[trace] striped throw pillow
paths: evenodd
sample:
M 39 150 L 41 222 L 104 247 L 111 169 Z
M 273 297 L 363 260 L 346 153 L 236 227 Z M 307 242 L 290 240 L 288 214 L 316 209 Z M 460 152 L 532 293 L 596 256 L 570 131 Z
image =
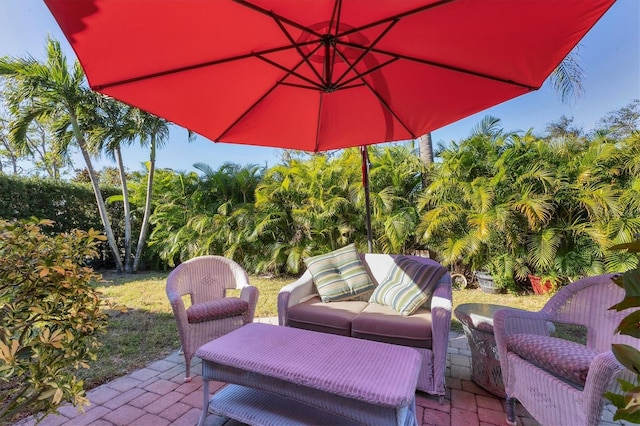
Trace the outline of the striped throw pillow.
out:
M 444 266 L 418 262 L 405 256 L 397 256 L 395 260 L 395 264 L 383 282 L 378 286 L 370 297 L 369 302 L 388 306 L 404 316 L 410 315 L 428 300 L 437 285 L 438 281 L 446 272 Z
M 356 298 L 374 290 L 374 285 L 365 269 L 353 243 L 344 247 L 329 253 L 305 259 L 304 261 L 312 276 L 322 302 L 347 300 Z

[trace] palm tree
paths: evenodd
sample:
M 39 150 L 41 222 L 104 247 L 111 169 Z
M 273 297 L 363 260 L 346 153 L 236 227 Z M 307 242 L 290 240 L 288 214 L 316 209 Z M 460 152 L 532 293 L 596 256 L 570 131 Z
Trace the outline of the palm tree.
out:
M 382 253 L 406 253 L 415 249 L 415 230 L 418 220 L 416 205 L 416 198 L 421 187 L 421 178 L 422 164 L 409 143 L 390 146 L 374 147 L 372 151 L 372 164 L 370 174 L 373 217 L 372 222 L 376 229 L 376 242 Z
M 153 214 L 149 220 L 153 226 L 148 245 L 159 258 L 165 261 L 168 265 L 173 267 L 182 259 L 190 257 L 190 249 L 198 240 L 198 235 L 191 229 L 185 226 L 189 220 L 198 210 L 198 200 L 194 195 L 200 184 L 199 176 L 194 172 L 175 172 L 169 169 L 159 169 L 155 175 L 153 189 L 156 202 Z M 132 193 L 145 193 L 148 188 L 148 178 L 146 182 L 132 181 Z
M 141 110 L 136 109 L 133 116 L 136 132 L 140 138 L 141 144 L 145 145 L 148 144 L 150 150 L 148 166 L 148 176 L 143 219 L 138 240 L 135 257 L 133 265 L 133 272 L 137 271 L 141 262 L 143 249 L 145 245 L 150 222 L 151 210 L 151 205 L 153 190 L 153 180 L 155 172 L 156 156 L 156 150 L 165 144 L 169 136 L 169 122 L 161 118 Z M 193 135 L 189 132 L 189 141 Z
M 123 142 L 130 143 L 136 134 L 131 116 L 131 108 L 111 98 L 93 92 L 91 96 L 97 112 L 92 116 L 94 122 L 87 124 L 90 126 L 89 137 L 90 142 L 98 153 L 104 149 L 108 156 L 116 161 L 122 193 L 121 199 L 123 203 L 124 217 L 124 271 L 128 273 L 132 272 L 131 261 L 131 212 L 126 173 L 121 150 Z M 116 201 L 113 197 L 109 201 Z
M 64 113 L 67 123 L 66 128 L 70 128 L 73 138 L 80 149 L 88 170 L 106 236 L 118 271 L 122 271 L 123 267 L 116 242 L 103 198 L 99 186 L 98 178 L 92 163 L 92 154 L 85 138 L 84 115 L 92 112 L 87 108 L 88 90 L 84 84 L 84 74 L 80 65 L 76 60 L 70 72 L 58 41 L 47 39 L 47 59 L 45 63 L 40 63 L 31 57 L 23 58 L 0 58 L 0 74 L 16 81 L 16 92 L 14 97 L 19 114 L 10 134 L 16 140 L 24 140 L 31 122 L 40 118 L 56 116 L 60 113 Z

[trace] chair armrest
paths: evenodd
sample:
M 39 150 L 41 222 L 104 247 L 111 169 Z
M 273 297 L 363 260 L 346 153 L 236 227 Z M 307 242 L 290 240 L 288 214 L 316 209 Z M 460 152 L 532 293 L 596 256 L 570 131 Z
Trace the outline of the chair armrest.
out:
M 541 311 L 537 312 L 528 311 L 512 308 L 505 308 L 497 311 L 493 317 L 493 330 L 502 372 L 503 380 L 505 384 L 510 383 L 507 376 L 509 371 L 508 358 L 507 337 L 516 334 L 531 334 L 549 336 L 550 333 L 548 323 L 551 319 L 547 313 Z
M 257 287 L 249 285 L 242 288 L 240 296 L 240 299 L 247 301 L 249 306 L 249 310 L 245 316 L 245 324 L 253 322 L 259 295 L 259 291 Z
M 432 335 L 432 347 L 434 359 L 434 379 L 444 378 L 445 374 L 448 343 L 451 323 L 452 299 L 452 286 L 450 274 L 446 273 L 439 281 L 435 289 L 431 299 Z M 445 383 L 435 383 L 435 389 L 445 389 Z
M 602 395 L 609 387 L 614 380 L 625 368 L 615 357 L 612 351 L 606 351 L 597 355 L 591 363 L 587 376 L 584 390 L 585 394 Z
M 287 326 L 288 308 L 303 302 L 304 301 L 317 294 L 314 285 L 311 273 L 307 270 L 299 279 L 292 283 L 285 286 L 279 291 L 277 303 L 279 325 L 283 326 Z
M 188 326 L 188 321 L 185 307 L 182 298 L 180 294 L 172 290 L 167 290 L 167 295 L 171 305 L 176 321 L 180 338 L 182 342 L 188 342 L 189 337 Z

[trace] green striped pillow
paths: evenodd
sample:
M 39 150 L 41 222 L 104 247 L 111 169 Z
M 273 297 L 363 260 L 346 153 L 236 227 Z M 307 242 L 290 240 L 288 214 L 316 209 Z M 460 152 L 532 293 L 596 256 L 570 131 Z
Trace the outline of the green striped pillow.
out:
M 405 256 L 398 256 L 394 260 L 395 264 L 384 281 L 378 286 L 370 297 L 369 302 L 388 306 L 404 316 L 410 315 L 428 300 L 437 285 L 439 279 L 446 273 L 446 269 L 439 264 L 419 262 Z
M 318 292 L 323 302 L 346 300 L 355 298 L 372 291 L 375 287 L 363 265 L 353 243 L 344 247 L 329 253 L 305 259 L 304 261 L 312 276 Z

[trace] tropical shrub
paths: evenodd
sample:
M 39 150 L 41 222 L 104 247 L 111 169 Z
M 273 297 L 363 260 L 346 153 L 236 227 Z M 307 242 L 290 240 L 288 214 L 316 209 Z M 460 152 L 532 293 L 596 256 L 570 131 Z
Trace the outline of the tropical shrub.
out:
M 640 351 L 632 346 L 621 344 L 612 344 L 612 350 L 617 360 L 633 373 L 636 379 L 636 384 L 620 379 L 619 381 L 623 394 L 609 392 L 605 395 L 617 408 L 613 420 L 625 420 L 640 424 Z M 627 308 L 640 308 L 640 256 L 637 266 L 629 270 L 613 279 L 616 284 L 625 290 L 625 296 L 623 300 L 611 308 L 619 311 Z M 640 310 L 637 310 L 624 318 L 616 329 L 617 333 L 631 336 L 640 339 Z M 632 243 L 616 245 L 611 249 L 626 249 L 632 253 L 640 254 L 640 238 Z
M 614 244 L 630 240 L 640 229 L 638 204 L 640 169 L 637 165 L 638 135 L 634 134 L 621 141 L 596 134 L 589 136 L 539 137 L 530 133 L 507 133 L 498 128 L 499 120 L 488 117 L 470 137 L 443 150 L 440 155 L 443 161 L 435 167 L 432 181 L 420 199 L 421 220 L 418 230 L 422 239 L 443 263 L 448 265 L 463 263 L 470 270 L 487 270 L 497 275 L 504 286 L 511 288 L 516 280 L 524 282 L 530 273 L 561 284 L 586 276 L 627 269 L 630 265 L 628 256 L 610 253 L 607 249 Z
M 56 410 L 61 403 L 66 401 L 78 406 L 88 405 L 81 380 L 77 379 L 74 373 L 78 368 L 88 368 L 88 362 L 95 358 L 94 351 L 99 344 L 98 336 L 107 327 L 107 314 L 102 310 L 99 294 L 90 284 L 101 277 L 83 263 L 96 255 L 97 244 L 106 238 L 91 229 L 87 231 L 75 230 L 68 233 L 47 236 L 42 228 L 53 226 L 50 220 L 33 220 L 22 221 L 0 221 L 0 423 L 4 423 L 23 413 L 39 412 L 43 416 Z

